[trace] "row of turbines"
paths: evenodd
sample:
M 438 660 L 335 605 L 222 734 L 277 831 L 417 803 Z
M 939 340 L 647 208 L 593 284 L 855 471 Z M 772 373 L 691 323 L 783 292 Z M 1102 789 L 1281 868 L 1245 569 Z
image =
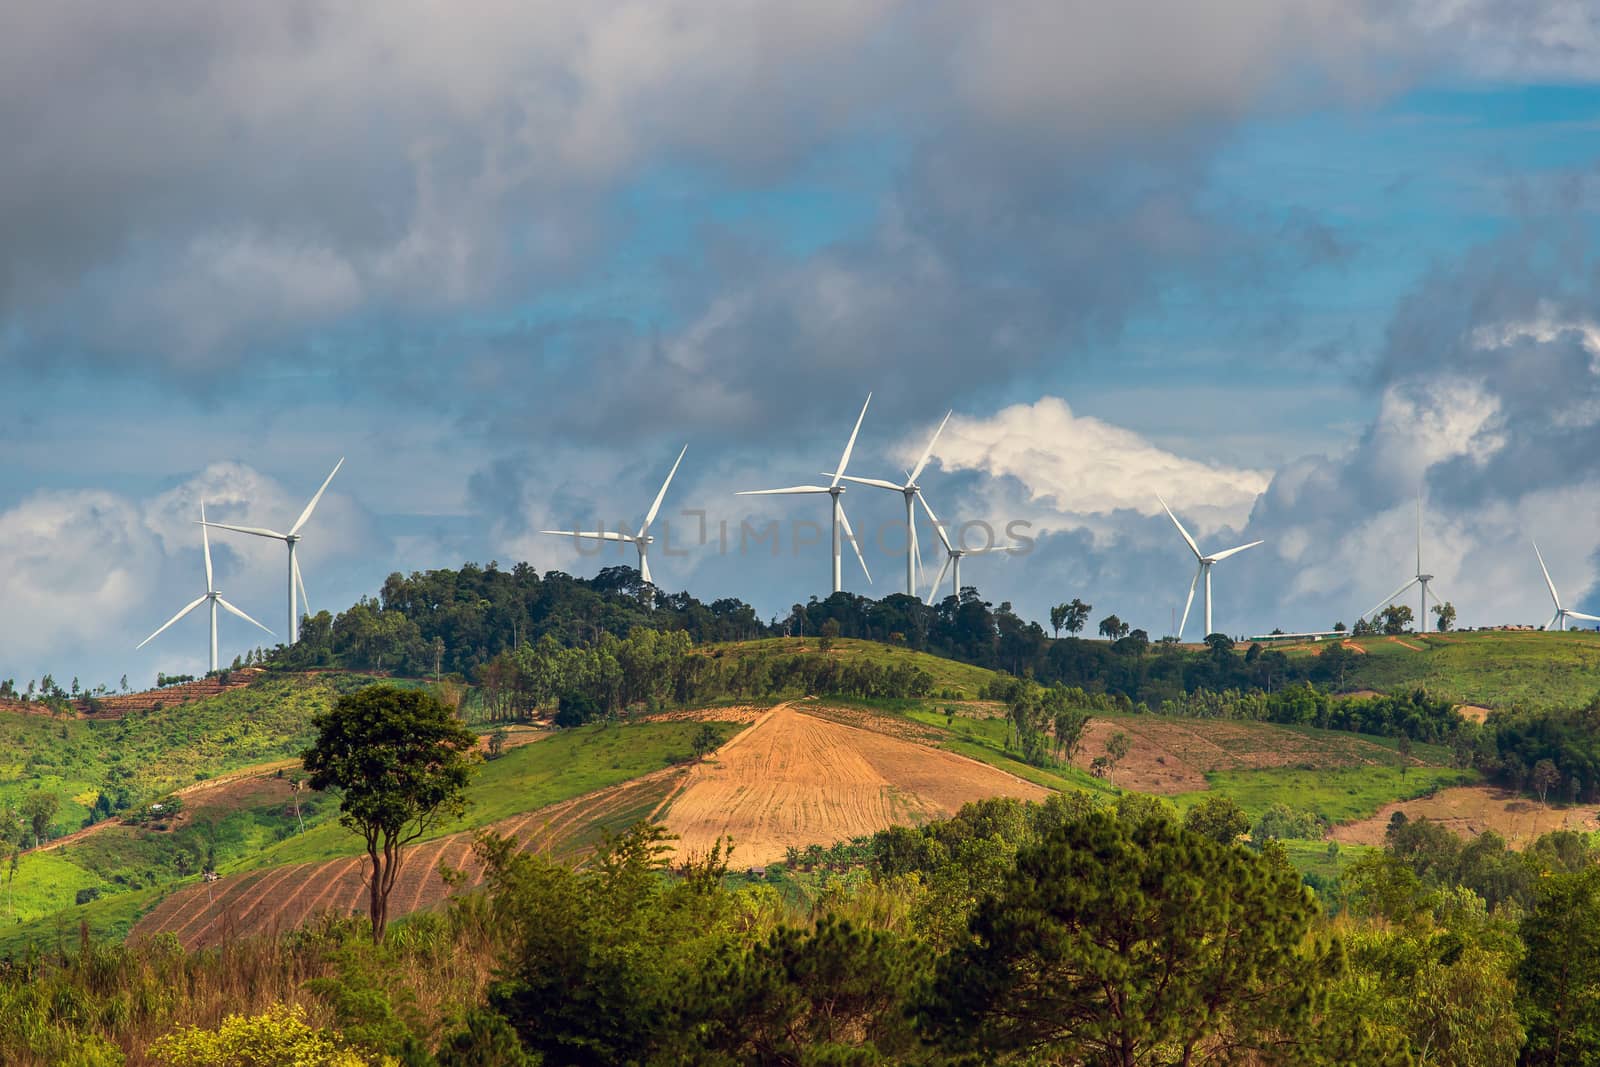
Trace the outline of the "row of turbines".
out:
M 908 545 L 906 565 L 906 594 L 917 597 L 921 556 L 917 534 L 916 505 L 922 505 L 945 551 L 945 562 L 930 585 L 925 599 L 931 604 L 947 572 L 952 576 L 952 593 L 960 595 L 960 562 L 963 557 L 1004 550 L 1002 545 L 989 545 L 978 548 L 967 548 L 952 542 L 924 495 L 918 480 L 931 458 L 934 447 L 954 411 L 946 413 L 914 467 L 906 473 L 905 482 L 849 475 L 847 471 L 872 396 L 869 392 L 834 471 L 822 473 L 829 481 L 827 485 L 808 484 L 737 492 L 738 496 L 825 495 L 830 497 L 832 546 L 831 559 L 831 586 L 834 593 L 842 590 L 842 544 L 848 540 L 869 583 L 873 580 L 841 500 L 847 488 L 844 482 L 885 489 L 902 495 L 905 504 Z M 647 585 L 652 582 L 647 555 L 654 538 L 649 532 L 686 451 L 687 444 L 677 457 L 637 532 L 612 531 L 542 530 L 542 534 L 585 540 L 632 544 L 638 554 L 640 577 Z
M 841 501 L 849 483 L 900 493 L 905 503 L 907 535 L 905 592 L 917 597 L 922 567 L 915 510 L 920 504 L 944 549 L 945 560 L 924 596 L 931 605 L 947 573 L 951 576 L 951 594 L 960 596 L 960 560 L 969 556 L 1006 550 L 996 543 L 973 549 L 952 541 L 928 501 L 919 481 L 953 412 L 947 412 L 903 482 L 848 474 L 849 464 L 872 397 L 869 392 L 834 471 L 822 473 L 829 483 L 740 491 L 739 496 L 826 495 L 830 498 L 832 543 L 830 584 L 834 593 L 842 590 L 842 543 L 848 540 L 869 583 L 872 577 Z M 302 602 L 310 609 L 296 552 L 303 530 L 344 461 L 342 457 L 287 531 L 208 521 L 201 501 L 198 524 L 201 528 L 207 590 L 136 646 L 141 649 L 203 604 L 209 606 L 209 670 L 218 670 L 218 608 L 228 612 L 275 636 L 274 632 L 225 599 L 215 587 L 209 540 L 210 528 L 280 541 L 287 547 L 287 644 L 296 643 Z M 541 530 L 542 534 L 634 546 L 639 573 L 647 592 L 654 586 L 648 556 L 654 537 L 650 532 L 687 450 L 687 444 L 680 451 L 636 532 L 601 530 Z M 1201 591 L 1205 634 L 1214 633 L 1212 568 L 1218 563 L 1265 543 L 1261 540 L 1206 554 L 1166 502 L 1157 498 L 1198 565 L 1190 586 L 1176 636 L 1182 639 L 1197 591 Z M 1423 569 L 1422 502 L 1419 494 L 1417 506 L 1417 569 L 1411 578 L 1362 617 L 1371 618 L 1416 586 L 1420 592 L 1419 630 L 1426 632 L 1429 597 L 1438 605 L 1443 600 L 1430 588 L 1435 577 Z M 1546 628 L 1565 630 L 1569 619 L 1600 623 L 1600 617 L 1565 608 L 1536 543 L 1533 547 L 1556 610 Z

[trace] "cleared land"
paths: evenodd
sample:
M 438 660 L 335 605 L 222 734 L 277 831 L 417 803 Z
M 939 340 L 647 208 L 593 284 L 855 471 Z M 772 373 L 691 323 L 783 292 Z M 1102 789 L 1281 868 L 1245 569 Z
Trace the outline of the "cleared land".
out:
M 1115 766 L 1110 779 L 1120 788 L 1161 795 L 1173 795 L 1207 789 L 1215 772 L 1307 767 L 1323 769 L 1398 766 L 1398 755 L 1392 748 L 1356 734 L 1282 726 L 1268 723 L 1142 715 L 1093 718 L 1074 762 L 1085 768 L 1106 750 L 1108 739 L 1117 732 L 1126 734 L 1131 746 L 1127 757 Z
M 791 705 L 779 705 L 715 753 L 713 760 L 696 765 L 668 802 L 663 822 L 679 836 L 679 855 L 705 853 L 724 835 L 732 836 L 738 864 L 762 864 L 782 859 L 787 848 L 846 840 L 897 824 L 915 824 L 951 815 L 967 802 L 997 795 L 1040 800 L 1049 790 L 955 753 L 805 713 Z
M 1441 790 L 1432 796 L 1386 804 L 1369 818 L 1335 827 L 1328 836 L 1340 842 L 1378 846 L 1384 843 L 1385 831 L 1394 812 L 1403 811 L 1409 819 L 1428 818 L 1467 839 L 1491 830 L 1501 835 L 1512 848 L 1521 848 L 1542 834 L 1559 830 L 1590 832 L 1600 830 L 1600 810 L 1593 806 L 1546 806 L 1523 795 L 1488 786 L 1469 786 Z
M 133 927 L 132 936 L 174 935 L 188 949 L 218 944 L 232 938 L 294 929 L 325 911 L 341 915 L 366 913 L 367 857 L 353 857 L 255 870 L 222 878 L 213 884 L 193 884 L 165 898 Z M 495 823 L 486 829 L 517 841 L 520 849 L 574 857 L 590 850 L 605 830 L 618 830 L 648 815 L 661 804 L 686 771 L 671 767 L 630 782 Z M 391 913 L 395 918 L 436 905 L 449 896 L 481 884 L 486 873 L 472 852 L 473 834 L 458 833 L 417 844 L 406 850 L 406 859 L 390 900 Z M 456 885 L 446 884 L 440 873 L 441 865 L 462 873 Z

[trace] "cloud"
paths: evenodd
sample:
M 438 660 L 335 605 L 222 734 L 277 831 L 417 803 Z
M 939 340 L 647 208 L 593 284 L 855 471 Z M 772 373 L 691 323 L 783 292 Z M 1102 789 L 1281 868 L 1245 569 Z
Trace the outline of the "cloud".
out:
M 1156 447 L 1136 433 L 1092 417 L 1076 415 L 1062 398 L 1046 397 L 1034 403 L 1012 405 L 987 418 L 954 417 L 934 450 L 939 464 L 946 472 L 977 471 L 991 477 L 1016 479 L 1031 502 L 1048 506 L 1065 515 L 1104 515 L 1123 510 L 1146 516 L 1162 515 L 1158 495 L 1177 511 L 1194 513 L 1193 533 L 1244 523 L 1255 500 L 1268 486 L 1271 472 L 1205 464 Z

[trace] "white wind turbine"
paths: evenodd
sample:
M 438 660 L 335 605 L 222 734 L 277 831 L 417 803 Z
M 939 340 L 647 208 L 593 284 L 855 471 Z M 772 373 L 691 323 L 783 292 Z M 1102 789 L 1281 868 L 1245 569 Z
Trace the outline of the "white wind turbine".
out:
M 296 556 L 296 547 L 301 538 L 299 532 L 311 516 L 315 508 L 344 461 L 342 457 L 286 534 L 260 527 L 249 527 L 213 522 L 201 524 L 216 528 L 283 541 L 288 548 L 288 644 L 292 646 L 297 642 L 299 614 L 296 600 L 297 588 L 301 599 L 309 612 L 309 602 Z
M 1371 620 L 1384 608 L 1414 586 L 1420 586 L 1421 604 L 1421 613 L 1418 619 L 1418 633 L 1427 633 L 1427 606 L 1430 593 L 1430 584 L 1434 576 L 1423 571 L 1422 556 L 1422 500 L 1419 492 L 1417 503 L 1417 568 L 1415 576 L 1389 596 L 1382 601 L 1364 617 Z M 1435 595 L 1433 599 L 1436 604 L 1442 603 L 1442 599 Z
M 1259 540 L 1208 555 L 1201 552 L 1196 542 L 1162 499 L 1158 496 L 1159 501 L 1197 560 L 1198 568 L 1189 590 L 1183 615 L 1178 628 L 1178 636 L 1181 640 L 1194 597 L 1196 586 L 1204 579 L 1204 610 L 1205 636 L 1209 636 L 1213 631 L 1211 567 L 1216 563 L 1263 543 Z
M 993 544 L 974 549 L 959 547 L 952 543 L 924 496 L 919 492 L 916 497 L 923 507 L 946 552 L 946 560 L 931 585 L 925 602 L 930 605 L 934 603 L 937 590 L 947 571 L 952 572 L 952 594 L 960 601 L 960 561 L 964 557 L 1006 550 L 1002 546 Z
M 1562 606 L 1558 593 L 1535 541 L 1533 545 L 1544 577 L 1555 605 L 1555 614 L 1545 628 L 1565 631 L 1567 618 L 1596 622 L 1600 622 L 1600 616 L 1593 615 L 1575 611 Z
M 648 546 L 655 540 L 648 531 L 658 513 L 670 484 L 687 449 L 687 443 L 680 452 L 647 513 L 641 526 L 636 534 L 603 530 L 590 532 L 580 531 L 542 530 L 539 533 L 583 539 L 633 544 L 637 552 L 640 576 L 646 587 L 645 595 L 648 602 L 653 599 L 649 591 L 653 581 L 648 562 Z
M 914 468 L 908 472 L 905 483 L 897 484 L 887 480 L 849 476 L 844 476 L 844 480 L 866 485 L 883 488 L 903 495 L 906 512 L 907 535 L 906 594 L 916 597 L 917 581 L 916 571 L 920 564 L 920 553 L 915 524 L 915 502 L 920 496 L 920 488 L 916 482 L 929 460 L 936 441 L 953 413 L 952 410 L 944 417 Z
M 848 539 L 870 584 L 871 578 L 859 545 L 842 506 L 841 496 L 846 490 L 839 483 L 844 477 L 855 442 L 871 397 L 869 393 L 829 486 L 797 486 L 767 490 L 741 491 L 735 495 L 778 495 L 829 494 L 832 502 L 832 591 L 836 593 L 842 590 L 841 544 L 841 528 Z
M 209 648 L 209 670 L 214 673 L 219 669 L 217 611 L 219 606 L 272 635 L 272 631 L 224 599 L 214 587 L 213 569 L 205 520 L 204 505 L 202 501 L 200 508 L 207 591 L 203 596 L 194 600 L 137 646 L 136 652 L 203 603 L 209 602 L 210 641 Z

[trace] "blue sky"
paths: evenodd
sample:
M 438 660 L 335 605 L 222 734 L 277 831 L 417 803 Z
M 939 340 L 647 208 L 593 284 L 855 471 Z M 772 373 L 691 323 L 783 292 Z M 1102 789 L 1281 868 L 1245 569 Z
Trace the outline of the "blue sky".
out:
M 239 13 L 220 23 L 186 0 L 161 0 L 90 36 L 76 4 L 28 12 L 0 51 L 0 134 L 14 151 L 0 182 L 0 371 L 10 403 L 0 436 L 0 677 L 132 678 L 203 667 L 204 623 L 195 615 L 137 654 L 135 643 L 202 590 L 193 509 L 265 526 L 290 522 L 338 456 L 348 460 L 309 530 L 303 558 L 313 607 L 343 608 L 392 572 L 496 559 L 589 574 L 601 564 L 537 529 L 638 519 L 679 447 L 690 445 L 665 515 L 687 530 L 689 508 L 732 523 L 822 517 L 806 501 L 736 500 L 732 490 L 809 481 L 834 461 L 865 393 L 875 392 L 852 469 L 890 477 L 912 460 L 947 408 L 957 411 L 923 482 L 942 517 L 1033 523 L 1036 551 L 968 567 L 963 579 L 1034 618 L 1075 595 L 1155 633 L 1166 632 L 1193 570 L 1154 496 L 1161 492 L 1205 542 L 1268 541 L 1216 570 L 1218 626 L 1236 634 L 1347 623 L 1408 575 L 1410 508 L 1427 491 L 1429 564 L 1466 624 L 1543 621 L 1551 611 L 1527 541 L 1536 536 L 1573 607 L 1596 583 L 1600 336 L 1595 249 L 1600 145 L 1600 24 L 1582 3 L 1407 5 L 1233 0 L 1202 16 L 1177 0 L 1141 0 L 1093 18 L 1075 5 L 866 2 L 795 7 L 708 0 L 506 8 L 468 3 L 449 21 L 425 4 Z M 661 585 L 750 600 L 766 616 L 828 589 L 825 551 L 743 556 L 705 549 L 655 564 Z M 281 558 L 271 547 L 218 538 L 219 584 L 231 600 L 282 631 Z M 898 588 L 904 568 L 867 537 L 874 584 L 847 567 L 847 587 L 876 596 Z M 899 501 L 860 489 L 846 498 L 858 528 L 894 522 Z M 225 621 L 224 658 L 255 642 Z

